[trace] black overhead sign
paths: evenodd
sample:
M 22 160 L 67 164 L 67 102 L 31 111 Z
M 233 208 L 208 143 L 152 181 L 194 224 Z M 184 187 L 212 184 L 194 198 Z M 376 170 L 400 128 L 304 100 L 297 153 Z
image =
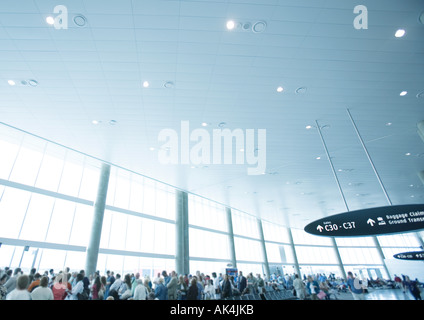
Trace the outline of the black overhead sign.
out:
M 424 229 L 424 204 L 399 205 L 371 208 L 352 211 L 323 218 L 315 221 L 307 225 L 304 229 L 307 233 L 323 236 L 338 237 L 368 236 L 373 235 L 397 233 L 409 232 L 415 230 Z
M 414 252 L 407 252 L 396 254 L 393 257 L 397 259 L 406 260 L 424 260 L 424 251 L 418 251 Z

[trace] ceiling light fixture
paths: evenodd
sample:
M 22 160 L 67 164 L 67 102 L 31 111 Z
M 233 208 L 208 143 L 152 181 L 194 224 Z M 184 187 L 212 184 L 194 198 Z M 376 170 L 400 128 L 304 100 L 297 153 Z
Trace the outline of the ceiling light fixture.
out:
M 409 153 L 405 153 L 406 156 L 410 156 L 412 154 L 408 152 Z
M 308 130 L 312 128 L 312 127 L 313 126 L 310 125 L 306 126 L 306 130 L 307 128 Z
M 204 122 L 203 121 L 201 125 L 204 127 L 208 126 L 208 123 Z
M 256 33 L 260 33 L 264 31 L 265 30 L 267 25 L 265 21 L 259 21 L 255 23 L 254 23 L 252 27 L 252 31 Z
M 34 87 L 38 86 L 38 82 L 35 80 L 31 79 L 29 80 L 28 81 L 29 85 Z
M 144 81 L 142 85 L 143 85 L 144 89 L 145 88 L 149 87 L 149 82 L 148 81 Z
M 76 15 L 73 19 L 74 23 L 79 27 L 84 27 L 86 24 L 87 20 L 84 15 L 78 14 L 80 15 Z
M 49 15 L 46 19 L 46 23 L 50 25 L 53 25 L 55 22 L 54 18 L 50 16 Z
M 98 120 L 94 120 L 93 119 L 92 124 L 96 125 L 100 123 Z
M 277 88 L 277 92 L 283 92 L 284 88 L 280 86 Z
M 15 81 L 13 80 L 9 80 L 7 81 L 10 86 L 12 86 L 16 85 Z
M 402 91 L 400 94 L 400 96 L 404 96 L 407 95 L 407 91 Z
M 395 37 L 399 38 L 404 36 L 406 32 L 404 29 L 398 29 L 395 34 Z
M 170 81 L 168 81 L 164 83 L 164 87 L 167 88 L 173 88 L 174 87 L 174 83 Z
M 235 27 L 235 22 L 233 20 L 229 20 L 228 22 L 227 20 L 226 26 L 228 30 L 233 30 Z
M 305 87 L 300 87 L 296 89 L 295 92 L 297 94 L 305 94 L 307 90 L 307 88 Z

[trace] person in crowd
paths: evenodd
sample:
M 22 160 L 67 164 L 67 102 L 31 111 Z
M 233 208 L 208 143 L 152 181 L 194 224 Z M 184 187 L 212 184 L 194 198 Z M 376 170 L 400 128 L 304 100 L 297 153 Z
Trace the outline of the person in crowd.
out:
M 258 291 L 261 295 L 261 293 L 265 293 L 265 283 L 264 279 L 262 279 L 260 274 L 257 274 L 257 285 Z
M 165 270 L 162 271 L 162 276 L 164 280 L 164 285 L 167 286 L 171 278 L 169 276 Z M 158 277 L 160 278 L 160 274 Z
M 245 276 L 243 275 L 242 271 L 239 271 L 239 276 L 237 280 L 237 289 L 239 290 L 240 294 L 244 294 L 247 286 L 247 280 Z
M 53 294 L 52 290 L 48 287 L 49 281 L 50 280 L 46 277 L 42 277 L 40 281 L 40 285 L 31 292 L 31 299 L 34 300 L 54 300 Z
M 58 274 L 55 279 L 53 286 L 51 290 L 52 290 L 54 300 L 63 300 L 65 299 L 67 295 L 67 291 L 72 289 L 73 288 L 68 288 L 67 283 L 68 285 L 67 279 L 67 275 L 62 273 L 63 274 Z
M 143 283 L 144 285 L 147 289 L 149 293 L 152 292 L 152 283 L 149 276 L 146 275 L 144 278 Z
M 117 272 L 115 279 L 111 285 L 109 289 L 109 292 L 113 290 L 116 290 L 114 291 L 119 292 L 121 286 L 123 282 L 122 283 L 121 275 L 118 273 Z
M 177 286 L 177 296 L 178 300 L 186 300 L 187 296 L 188 287 L 184 279 L 184 276 L 180 274 L 179 279 Z
M 104 288 L 101 282 L 100 276 L 95 276 L 93 285 L 91 287 L 91 294 L 92 300 L 101 300 L 100 297 L 101 296 L 103 300 L 104 294 Z
M 213 284 L 213 280 L 212 279 L 208 279 L 207 281 L 206 279 L 206 284 L 204 290 L 204 294 L 205 300 L 215 300 L 215 288 Z
M 296 295 L 296 297 L 300 300 L 305 300 L 306 296 L 306 291 L 304 282 L 300 279 L 298 274 L 295 275 L 295 280 L 293 281 L 293 285 Z
M 138 280 L 140 279 L 140 274 L 138 271 L 133 278 L 132 276 L 131 283 L 131 296 L 134 296 L 135 290 L 138 284 Z
M 197 285 L 197 281 L 195 277 L 194 276 L 191 280 L 189 287 L 188 287 L 186 300 L 197 300 L 198 298 L 198 292 L 199 290 Z
M 28 275 L 29 277 L 29 281 L 30 285 L 34 280 L 34 277 L 36 273 L 36 268 L 32 268 L 29 273 Z
M 1 276 L 0 281 L 0 301 L 3 300 L 5 300 L 7 295 L 7 289 L 4 285 L 6 282 L 7 278 L 7 274 L 5 273 Z
M 72 287 L 72 290 L 68 291 L 68 295 L 66 299 L 67 300 L 80 300 L 79 296 L 82 296 L 84 289 L 84 282 L 83 284 L 84 275 L 80 273 L 78 273 L 75 280 L 76 280 L 76 282 L 75 286 Z
M 221 291 L 220 282 L 218 277 L 216 273 L 217 272 L 212 272 L 212 279 L 215 291 L 215 299 L 218 300 L 221 298 Z
M 313 279 L 313 277 L 309 275 L 307 279 L 307 282 L 306 286 L 309 296 L 310 294 L 311 300 L 319 300 L 318 296 L 317 295 L 319 292 L 320 291 L 318 282 L 317 281 Z
M 107 298 L 109 294 L 109 291 L 111 286 L 114 282 L 115 281 L 114 272 L 112 272 L 108 270 L 106 273 L 106 278 L 107 280 L 105 290 L 105 298 Z
M 29 283 L 29 279 L 28 275 L 22 274 L 24 275 L 19 275 L 19 276 L 16 280 L 15 284 L 15 288 L 7 294 L 6 299 L 7 300 L 31 300 L 31 295 L 28 291 L 27 288 Z
M 155 298 L 157 298 L 160 300 L 167 300 L 168 298 L 168 290 L 166 286 L 164 284 L 164 278 L 160 277 L 161 278 L 157 279 L 155 290 L 154 289 Z
M 198 288 L 198 293 L 197 300 L 202 300 L 203 298 L 204 291 L 204 287 L 202 282 L 203 281 L 199 280 L 198 276 L 194 276 L 192 277 L 196 280 L 196 284 Z M 201 278 L 201 275 L 200 276 Z
M 27 290 L 31 293 L 32 291 L 40 285 L 41 278 L 41 274 L 40 273 L 36 273 L 33 277 L 33 281 L 30 284 Z
M 22 268 L 15 268 L 15 269 L 12 276 L 8 279 L 4 286 L 6 287 L 7 291 L 8 294 L 16 288 L 17 281 L 18 277 L 22 274 L 21 269 Z M 28 280 L 29 282 L 29 277 Z
M 124 279 L 123 283 L 120 288 L 118 292 L 121 300 L 126 300 L 132 296 L 131 285 L 131 278 L 130 274 L 126 274 L 124 277 Z
M 227 299 L 232 297 L 232 287 L 228 274 L 225 274 L 224 277 L 224 279 L 221 286 L 222 286 L 222 297 L 223 299 Z
M 357 277 L 356 279 L 351 271 L 348 272 L 347 286 L 352 295 L 355 301 L 356 300 L 365 300 L 365 297 L 363 291 L 363 287 L 361 282 Z
M 415 300 L 422 300 L 420 292 L 420 290 L 418 287 L 418 282 L 417 280 L 413 281 L 412 279 L 411 281 L 409 276 L 405 276 L 405 282 L 406 286 L 409 290 L 410 294 L 411 293 Z
M 145 287 L 144 282 L 143 280 L 139 279 L 137 279 L 135 285 L 134 284 L 135 288 L 133 298 L 135 300 L 147 300 L 149 293 L 148 289 Z
M 170 279 L 167 285 L 168 293 L 168 300 L 176 300 L 177 298 L 177 293 L 178 281 L 177 276 L 175 271 L 172 271 L 170 277 Z

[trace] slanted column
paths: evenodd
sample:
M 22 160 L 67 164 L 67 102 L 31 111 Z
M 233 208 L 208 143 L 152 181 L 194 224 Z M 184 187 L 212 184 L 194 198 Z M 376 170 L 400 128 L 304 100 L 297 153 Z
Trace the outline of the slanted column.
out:
M 97 267 L 98 256 L 101 236 L 104 214 L 108 189 L 110 173 L 110 165 L 102 163 L 100 177 L 98 185 L 97 194 L 96 199 L 94 205 L 94 211 L 92 223 L 89 243 L 87 248 L 85 272 L 87 276 L 95 272 Z
M 227 222 L 228 228 L 229 245 L 231 261 L 233 268 L 237 268 L 237 264 L 235 246 L 234 237 L 232 219 L 231 208 L 226 207 Z
M 265 272 L 268 278 L 270 277 L 270 272 L 266 249 L 264 235 L 262 225 L 262 223 L 260 219 L 257 219 L 258 224 L 258 228 L 260 237 L 260 241 L 262 249 L 263 255 L 263 261 L 265 268 Z
M 189 238 L 188 215 L 188 194 L 183 191 L 177 190 L 176 193 L 176 262 L 176 272 L 179 274 L 189 274 L 190 270 L 189 265 Z
M 343 279 L 347 280 L 347 277 L 342 260 L 340 254 L 339 250 L 338 249 L 337 243 L 334 237 L 332 237 L 331 240 L 334 251 L 337 259 L 340 272 L 343 278 Z
M 301 274 L 299 265 L 296 252 L 294 243 L 292 233 L 290 228 L 287 228 L 288 235 L 289 237 L 290 245 L 292 250 L 292 254 L 293 254 L 295 266 L 296 272 L 298 274 L 300 279 L 302 279 L 302 275 Z

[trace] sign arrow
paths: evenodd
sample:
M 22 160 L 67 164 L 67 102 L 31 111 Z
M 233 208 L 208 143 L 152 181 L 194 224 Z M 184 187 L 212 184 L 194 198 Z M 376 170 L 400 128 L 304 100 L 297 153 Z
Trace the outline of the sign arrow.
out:
M 367 221 L 367 224 L 371 224 L 369 225 L 374 226 L 375 222 L 373 219 L 369 218 Z
M 318 225 L 317 228 L 318 231 L 319 229 L 319 233 L 320 231 L 321 233 L 324 228 L 320 225 Z

